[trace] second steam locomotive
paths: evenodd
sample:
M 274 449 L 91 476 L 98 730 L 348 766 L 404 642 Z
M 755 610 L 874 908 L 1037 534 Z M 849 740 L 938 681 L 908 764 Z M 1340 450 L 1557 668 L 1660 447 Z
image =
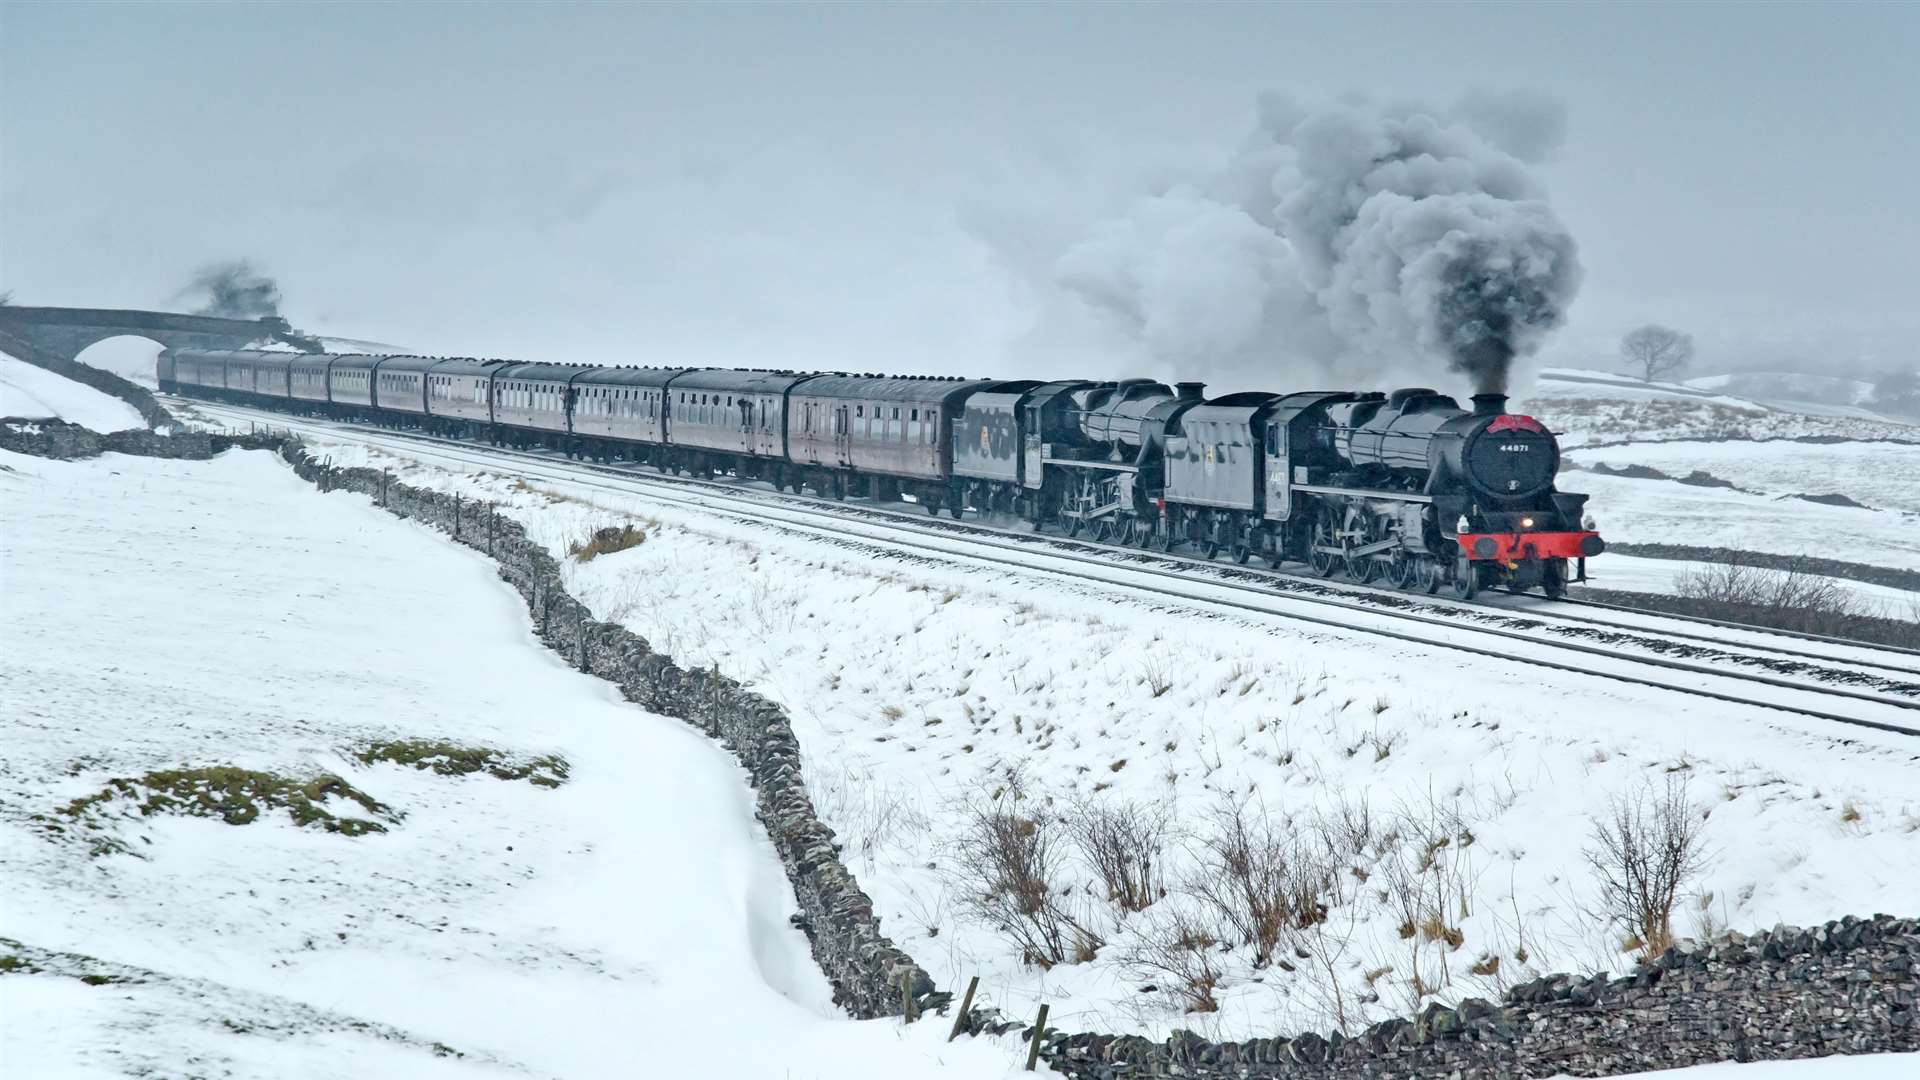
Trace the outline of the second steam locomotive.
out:
M 168 349 L 160 355 L 158 377 L 164 391 L 526 447 L 541 446 L 601 461 L 638 461 L 675 473 L 724 474 L 842 498 L 853 492 L 878 500 L 910 498 L 931 512 L 1001 514 L 1104 542 L 1309 565 L 1317 573 L 1473 598 L 1482 588 L 1535 589 L 1557 598 L 1605 545 L 1583 512 L 1587 496 L 1556 491 L 1559 445 L 1541 422 L 1507 412 L 1504 394 L 1474 394 L 1470 410 L 1437 391 L 1242 393 L 1206 399 L 1201 384 L 1152 381 L 998 381 L 719 369 L 599 367 L 435 357 Z

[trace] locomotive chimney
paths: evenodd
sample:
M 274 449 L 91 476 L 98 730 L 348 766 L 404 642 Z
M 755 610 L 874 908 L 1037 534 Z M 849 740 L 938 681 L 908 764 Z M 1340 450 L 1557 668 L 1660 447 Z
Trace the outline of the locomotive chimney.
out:
M 1472 394 L 1473 411 L 1474 415 L 1483 416 L 1497 416 L 1505 413 L 1508 395 L 1495 392 Z
M 1205 386 L 1205 382 L 1180 382 L 1176 384 L 1177 398 L 1184 400 L 1198 400 L 1202 398 Z

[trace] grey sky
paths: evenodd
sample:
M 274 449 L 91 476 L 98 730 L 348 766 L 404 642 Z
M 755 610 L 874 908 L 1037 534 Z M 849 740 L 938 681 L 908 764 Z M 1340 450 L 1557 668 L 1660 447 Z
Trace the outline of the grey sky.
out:
M 1100 351 L 1035 331 L 1037 298 L 1008 264 L 1024 245 L 1087 226 L 1134 196 L 1228 156 L 1252 128 L 1255 95 L 1269 89 L 1320 102 L 1348 92 L 1445 104 L 1476 87 L 1544 90 L 1567 108 L 1565 144 L 1541 170 L 1587 270 L 1570 322 L 1545 347 L 1542 363 L 1609 363 L 1620 332 L 1651 319 L 1694 331 L 1705 368 L 1775 358 L 1868 369 L 1920 362 L 1920 229 L 1912 203 L 1920 164 L 1920 5 L 924 6 L 194 5 L 0 4 L 0 285 L 25 303 L 166 306 L 200 264 L 245 255 L 280 280 L 295 325 L 449 351 L 611 362 L 691 361 L 988 373 L 1084 365 Z

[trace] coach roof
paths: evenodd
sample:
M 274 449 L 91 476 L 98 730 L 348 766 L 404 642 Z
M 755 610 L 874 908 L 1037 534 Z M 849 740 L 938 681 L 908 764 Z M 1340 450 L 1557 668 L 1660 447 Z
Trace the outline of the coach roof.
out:
M 995 384 L 995 380 L 971 380 L 930 377 L 827 375 L 811 379 L 795 388 L 795 393 L 807 396 L 859 400 L 887 400 L 907 402 L 937 402 L 943 404 L 955 398 Z
M 568 384 L 577 376 L 595 370 L 594 366 L 556 364 L 540 362 L 519 362 L 509 364 L 495 372 L 495 378 L 522 381 L 538 381 Z
M 719 391 L 737 393 L 780 393 L 799 382 L 812 378 L 808 373 L 744 369 L 709 369 L 692 369 L 672 380 L 669 388 L 675 391 L 692 390 Z
M 576 385 L 602 385 L 654 387 L 663 386 L 667 381 L 692 369 L 676 367 L 651 367 L 622 366 L 618 367 L 596 367 L 578 377 Z

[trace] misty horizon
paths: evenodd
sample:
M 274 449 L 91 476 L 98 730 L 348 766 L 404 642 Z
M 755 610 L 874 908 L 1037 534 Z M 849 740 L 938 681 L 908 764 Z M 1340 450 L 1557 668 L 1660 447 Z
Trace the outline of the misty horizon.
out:
M 1262 123 L 1262 95 L 1279 94 L 1312 110 L 1355 103 L 1509 128 L 1489 144 L 1527 165 L 1529 193 L 1561 223 L 1583 270 L 1520 364 L 1617 368 L 1619 336 L 1647 321 L 1680 327 L 1700 343 L 1696 371 L 1778 369 L 1861 374 L 1920 363 L 1915 222 L 1899 207 L 1904 167 L 1919 159 L 1903 53 L 1920 21 L 1905 8 L 1695 10 L 1471 7 L 1106 9 L 486 7 L 449 26 L 431 9 L 11 7 L 0 13 L 1 286 L 19 303 L 176 308 L 203 267 L 242 259 L 278 286 L 282 314 L 311 333 L 405 343 L 428 351 L 604 363 L 681 363 L 977 374 L 1162 374 L 1188 363 L 1223 387 L 1317 383 L 1346 370 L 1369 382 L 1455 378 L 1424 357 L 1396 365 L 1398 339 L 1325 342 L 1326 320 L 1303 318 L 1245 223 L 1220 226 L 1219 206 L 1259 218 L 1262 196 L 1223 194 Z

